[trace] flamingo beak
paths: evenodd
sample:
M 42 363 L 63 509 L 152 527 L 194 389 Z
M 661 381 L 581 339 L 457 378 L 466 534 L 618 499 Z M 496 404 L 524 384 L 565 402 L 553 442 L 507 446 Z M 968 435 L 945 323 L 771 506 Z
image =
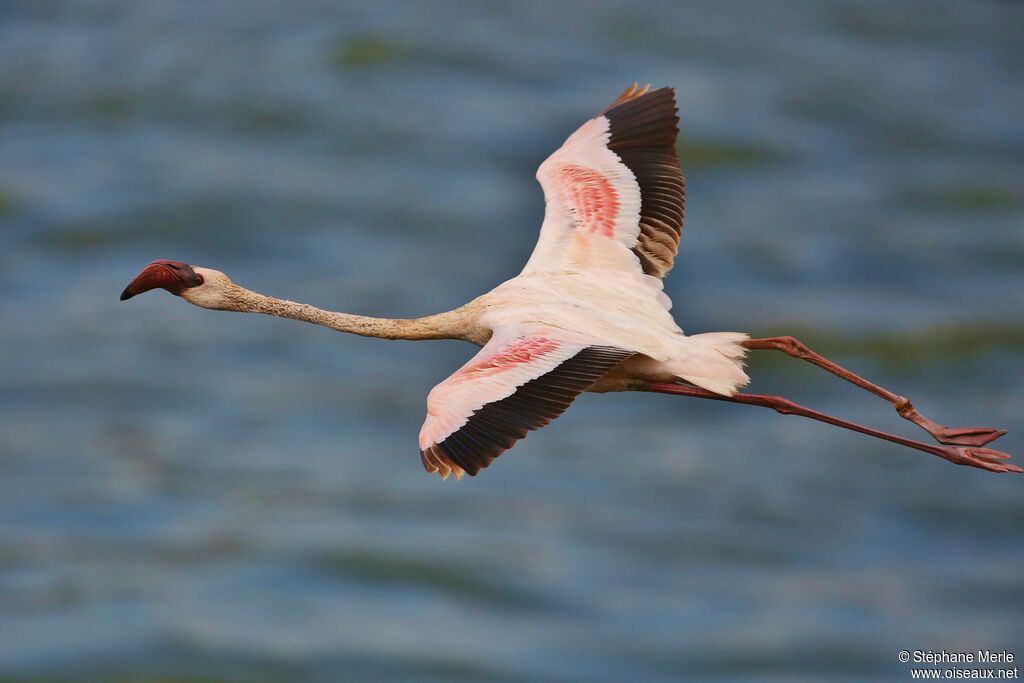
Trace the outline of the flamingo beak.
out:
M 202 276 L 196 273 L 190 265 L 181 262 L 166 260 L 156 260 L 148 264 L 129 284 L 120 295 L 120 300 L 124 301 L 134 296 L 155 288 L 162 288 L 177 296 L 186 289 L 204 284 Z

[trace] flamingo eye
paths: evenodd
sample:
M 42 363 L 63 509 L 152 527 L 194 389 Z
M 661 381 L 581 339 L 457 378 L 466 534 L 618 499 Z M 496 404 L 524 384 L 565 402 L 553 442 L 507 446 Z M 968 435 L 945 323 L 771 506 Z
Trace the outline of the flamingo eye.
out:
M 195 278 L 196 286 L 198 286 L 204 284 L 204 279 L 202 275 L 196 273 Z

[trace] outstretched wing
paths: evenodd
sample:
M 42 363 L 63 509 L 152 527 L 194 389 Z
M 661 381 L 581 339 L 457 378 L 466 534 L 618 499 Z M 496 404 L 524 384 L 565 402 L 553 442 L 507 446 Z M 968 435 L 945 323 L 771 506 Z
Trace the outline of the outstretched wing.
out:
M 453 472 L 458 479 L 465 471 L 473 476 L 530 431 L 542 427 L 561 414 L 577 396 L 633 352 L 612 347 L 565 341 L 554 334 L 496 334 L 468 363 L 433 389 L 428 396 L 426 420 L 421 430 L 419 441 L 424 468 L 445 478 Z
M 545 217 L 538 243 L 523 273 L 598 268 L 613 268 L 662 277 L 671 269 L 678 245 L 684 218 L 684 183 L 676 152 L 678 121 L 673 89 L 667 87 L 652 91 L 634 86 L 625 91 L 606 111 L 582 125 L 559 149 L 540 165 L 537 175 L 546 199 Z

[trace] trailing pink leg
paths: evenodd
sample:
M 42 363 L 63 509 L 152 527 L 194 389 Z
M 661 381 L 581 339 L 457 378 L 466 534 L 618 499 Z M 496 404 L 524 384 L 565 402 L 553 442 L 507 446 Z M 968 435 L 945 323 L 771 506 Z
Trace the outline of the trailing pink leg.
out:
M 781 336 L 767 338 L 746 340 L 743 344 L 747 349 L 760 350 L 770 349 L 781 351 L 791 356 L 811 363 L 886 400 L 896 409 L 900 416 L 914 423 L 926 431 L 941 444 L 972 446 L 983 446 L 1004 435 L 1006 430 L 983 427 L 970 427 L 950 428 L 930 420 L 919 413 L 909 400 L 867 380 L 845 369 L 813 351 L 803 343 L 793 337 Z
M 732 396 L 723 396 L 700 388 L 681 384 L 649 383 L 642 390 L 660 393 L 724 401 L 771 408 L 781 414 L 798 415 L 885 440 L 932 454 L 956 464 L 975 467 L 995 472 L 1024 472 L 1020 467 L 1004 461 L 1011 456 L 1003 452 L 983 447 L 949 445 L 939 446 L 910 439 L 871 428 L 804 407 L 780 396 L 738 393 Z

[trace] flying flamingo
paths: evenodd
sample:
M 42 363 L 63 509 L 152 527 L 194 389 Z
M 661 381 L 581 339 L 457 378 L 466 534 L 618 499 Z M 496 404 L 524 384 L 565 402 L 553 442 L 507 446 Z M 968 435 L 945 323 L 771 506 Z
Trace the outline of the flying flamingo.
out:
M 537 177 L 545 193 L 546 209 L 538 243 L 521 274 L 455 310 L 415 319 L 383 319 L 323 310 L 304 304 L 270 297 L 242 288 L 219 271 L 166 260 L 153 261 L 124 289 L 121 300 L 160 287 L 202 308 L 267 314 L 312 323 L 343 332 L 388 339 L 459 339 L 483 347 L 472 359 L 430 392 L 419 444 L 423 468 L 442 477 L 474 475 L 520 439 L 559 416 L 581 392 L 645 391 L 769 407 L 782 414 L 799 415 L 923 451 L 955 463 L 997 472 L 1022 472 L 1003 452 L 983 447 L 1006 432 L 986 427 L 947 428 L 919 414 L 910 401 L 835 364 L 790 336 L 753 339 L 744 333 L 725 332 L 685 335 L 672 318 L 661 280 L 673 265 L 684 218 L 684 183 L 675 148 L 679 122 L 672 88 L 639 88 L 634 84 L 599 115 L 585 123 L 538 168 Z M 778 396 L 738 393 L 748 382 L 743 360 L 748 350 L 777 350 L 813 364 L 886 400 L 904 417 L 929 433 L 940 445 L 911 440 L 812 410 Z

